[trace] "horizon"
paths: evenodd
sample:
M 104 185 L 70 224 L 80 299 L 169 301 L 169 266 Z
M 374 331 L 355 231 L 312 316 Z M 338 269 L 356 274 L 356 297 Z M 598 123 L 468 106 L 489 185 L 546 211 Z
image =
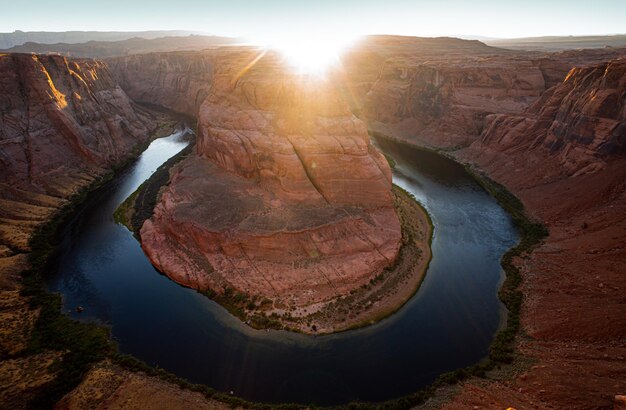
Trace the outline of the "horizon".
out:
M 399 34 L 382 32 L 368 33 L 364 34 L 358 37 L 378 36 L 414 37 L 419 38 L 456 38 L 466 40 L 516 40 L 546 38 L 564 38 L 603 37 L 626 36 L 626 31 L 622 32 L 615 32 L 584 34 L 565 34 L 561 35 L 549 34 L 519 37 L 499 37 L 485 36 L 477 34 L 446 34 L 430 36 L 424 35 Z M 210 32 L 205 32 L 181 29 L 167 29 L 161 30 L 157 29 L 139 30 L 58 30 L 25 30 L 17 29 L 10 31 L 0 31 L 0 34 L 14 34 L 18 32 L 25 33 L 130 33 L 136 33 L 136 34 L 161 32 L 166 33 L 181 33 L 179 34 L 167 35 L 163 37 L 155 37 L 155 39 L 167 37 L 182 37 L 197 36 L 234 38 L 249 39 L 244 36 L 233 36 Z M 119 41 L 117 40 L 101 40 L 104 41 Z
M 191 0 L 181 0 L 174 6 L 142 0 L 131 4 L 117 0 L 102 4 L 93 4 L 86 8 L 76 0 L 53 5 L 41 0 L 25 2 L 31 7 L 24 7 L 24 2 L 5 5 L 3 12 L 5 17 L 0 25 L 0 32 L 4 33 L 37 31 L 50 32 L 85 31 L 108 32 L 181 31 L 197 32 L 203 35 L 241 37 L 255 41 L 270 43 L 287 36 L 304 39 L 315 38 L 321 35 L 328 38 L 348 39 L 368 35 L 396 35 L 418 37 L 442 37 L 508 39 L 536 37 L 603 36 L 626 34 L 626 29 L 622 16 L 626 15 L 626 2 L 603 0 L 590 7 L 587 2 L 561 0 L 547 3 L 534 0 L 515 4 L 495 4 L 490 0 L 476 0 L 470 4 L 456 0 L 437 4 L 427 1 L 390 0 L 384 4 L 368 0 L 360 1 L 350 0 L 339 4 L 324 0 L 316 3 L 294 4 L 277 0 L 262 2 L 238 0 L 225 4 L 215 1 L 199 2 Z M 171 18 L 179 13 L 183 23 L 177 18 Z

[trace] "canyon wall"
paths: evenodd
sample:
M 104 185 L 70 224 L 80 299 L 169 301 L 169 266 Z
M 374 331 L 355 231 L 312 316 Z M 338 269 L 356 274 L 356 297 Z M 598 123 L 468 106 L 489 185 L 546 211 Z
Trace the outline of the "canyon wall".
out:
M 541 95 L 546 86 L 540 68 L 531 62 L 497 58 L 479 58 L 453 63 L 448 61 L 422 62 L 402 58 L 386 60 L 378 79 L 366 96 L 364 116 L 372 129 L 382 133 L 407 136 L 419 135 L 421 140 L 430 144 L 452 146 L 466 145 L 480 132 L 485 114 L 495 112 L 520 112 Z
M 275 56 L 267 55 L 248 66 L 252 54 L 231 52 L 221 56 L 215 71 L 212 89 L 199 111 L 197 154 L 178 166 L 151 219 L 141 229 L 142 246 L 157 267 L 178 282 L 198 289 L 222 292 L 228 287 L 250 295 L 268 297 L 282 305 L 307 306 L 345 294 L 369 281 L 395 260 L 399 248 L 400 228 L 391 197 L 391 174 L 386 160 L 370 143 L 365 125 L 353 115 L 332 82 L 312 82 L 290 74 Z
M 626 87 L 626 59 L 617 59 L 597 65 L 573 68 L 563 82 L 547 90 L 543 96 L 519 115 L 495 114 L 486 117 L 484 131 L 479 140 L 470 146 L 466 154 L 490 170 L 502 169 L 500 178 L 507 181 L 515 176 L 518 167 L 514 160 L 522 161 L 520 157 L 524 154 L 524 168 L 536 170 L 531 174 L 525 173 L 524 178 L 528 183 L 517 182 L 515 186 L 524 187 L 540 181 L 544 182 L 558 178 L 580 175 L 600 171 L 612 160 L 626 154 L 626 112 L 624 108 L 624 91 Z
M 624 54 L 624 49 L 579 50 L 556 53 L 512 53 L 506 50 L 491 49 L 484 50 L 468 48 L 465 54 L 455 53 L 425 53 L 418 49 L 413 53 L 391 53 L 384 62 L 376 79 L 363 99 L 361 117 L 374 132 L 398 137 L 431 147 L 452 150 L 466 147 L 478 139 L 485 125 L 485 117 L 491 114 L 519 114 L 540 98 L 546 90 L 563 81 L 570 69 L 577 65 L 588 65 L 606 61 Z
M 520 115 L 494 115 L 487 117 L 485 129 L 478 141 L 457 154 L 463 161 L 470 162 L 512 190 L 524 203 L 528 212 L 544 222 L 550 230 L 550 237 L 526 259 L 517 261 L 525 278 L 522 289 L 525 296 L 522 314 L 522 326 L 527 337 L 519 343 L 520 352 L 533 359 L 535 364 L 510 381 L 491 384 L 488 389 L 470 383 L 447 407 L 453 409 L 473 406 L 488 401 L 493 407 L 512 406 L 516 408 L 561 407 L 579 409 L 612 407 L 614 394 L 622 394 L 626 389 L 623 361 L 626 356 L 626 316 L 623 309 L 626 300 L 624 296 L 626 256 L 626 154 L 626 58 L 621 58 L 595 65 L 573 68 L 562 82 L 549 89 L 540 99 Z
M 0 244 L 15 251 L 27 251 L 29 236 L 36 225 L 46 219 L 73 194 L 127 156 L 137 144 L 147 141 L 150 131 L 155 128 L 156 122 L 152 115 L 138 108 L 112 79 L 105 64 L 91 60 L 70 60 L 57 56 L 43 56 L 20 54 L 0 55 L 0 91 L 3 97 L 0 103 L 0 168 L 2 191 L 0 206 Z
M 134 101 L 145 102 L 165 107 L 171 110 L 195 117 L 200 106 L 210 92 L 215 61 L 215 52 L 171 52 L 153 53 L 111 58 L 104 60 L 113 76 L 123 89 Z

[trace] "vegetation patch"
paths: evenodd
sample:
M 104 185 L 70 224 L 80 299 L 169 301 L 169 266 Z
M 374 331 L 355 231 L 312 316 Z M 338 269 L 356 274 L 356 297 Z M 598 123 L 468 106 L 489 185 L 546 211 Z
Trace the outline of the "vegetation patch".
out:
M 269 315 L 265 313 L 272 305 L 271 300 L 256 295 L 252 296 L 245 293 L 239 292 L 230 287 L 226 287 L 223 292 L 219 293 L 212 290 L 207 290 L 200 293 L 219 304 L 236 317 L 254 329 L 260 329 L 289 330 L 296 331 L 278 319 L 278 315 L 272 314 Z
M 387 161 L 388 164 L 391 169 L 394 169 L 396 166 L 397 165 L 395 160 L 390 156 L 387 154 L 383 153 L 384 156 Z
M 506 274 L 505 280 L 499 292 L 500 299 L 508 309 L 507 326 L 498 332 L 490 350 L 490 359 L 496 363 L 511 363 L 514 358 L 514 341 L 520 327 L 520 315 L 523 295 L 519 288 L 522 278 L 519 268 L 513 262 L 514 258 L 529 254 L 545 238 L 550 234 L 544 224 L 533 221 L 526 215 L 522 202 L 502 185 L 492 180 L 485 175 L 476 172 L 468 167 L 468 171 L 482 187 L 494 197 L 498 202 L 510 215 L 520 235 L 520 241 L 518 245 L 508 250 L 501 259 L 501 264 Z

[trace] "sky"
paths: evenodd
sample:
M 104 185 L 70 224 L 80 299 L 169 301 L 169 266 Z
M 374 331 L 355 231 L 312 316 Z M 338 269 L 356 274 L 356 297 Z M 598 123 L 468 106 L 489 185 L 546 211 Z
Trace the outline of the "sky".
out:
M 481 36 L 503 38 L 552 35 L 581 35 L 626 33 L 626 0 L 540 0 L 512 1 L 474 0 L 468 1 L 420 0 L 320 0 L 314 1 L 246 0 L 213 1 L 171 0 L 79 0 L 24 0 L 16 1 L 0 0 L 0 32 L 25 31 L 56 31 L 79 30 L 118 31 L 167 30 L 172 29 L 201 31 L 217 35 L 241 36 L 262 41 L 291 35 L 304 36 L 353 36 L 365 34 L 392 34 L 422 36 Z

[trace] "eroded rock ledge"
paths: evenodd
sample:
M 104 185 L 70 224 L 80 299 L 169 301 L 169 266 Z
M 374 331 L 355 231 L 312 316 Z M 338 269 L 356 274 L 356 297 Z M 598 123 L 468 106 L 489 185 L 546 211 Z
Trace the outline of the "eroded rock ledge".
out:
M 397 260 L 401 242 L 401 229 L 391 189 L 391 172 L 385 158 L 371 145 L 365 125 L 351 113 L 341 94 L 332 82 L 314 81 L 289 74 L 273 56 L 265 56 L 244 73 L 247 59 L 234 53 L 228 60 L 223 55 L 216 69 L 211 92 L 200 108 L 196 154 L 177 165 L 172 172 L 171 183 L 163 193 L 151 219 L 145 222 L 140 232 L 143 247 L 155 266 L 179 283 L 202 291 L 244 299 L 250 311 L 260 310 L 275 317 L 315 313 L 337 298 L 366 286 Z

